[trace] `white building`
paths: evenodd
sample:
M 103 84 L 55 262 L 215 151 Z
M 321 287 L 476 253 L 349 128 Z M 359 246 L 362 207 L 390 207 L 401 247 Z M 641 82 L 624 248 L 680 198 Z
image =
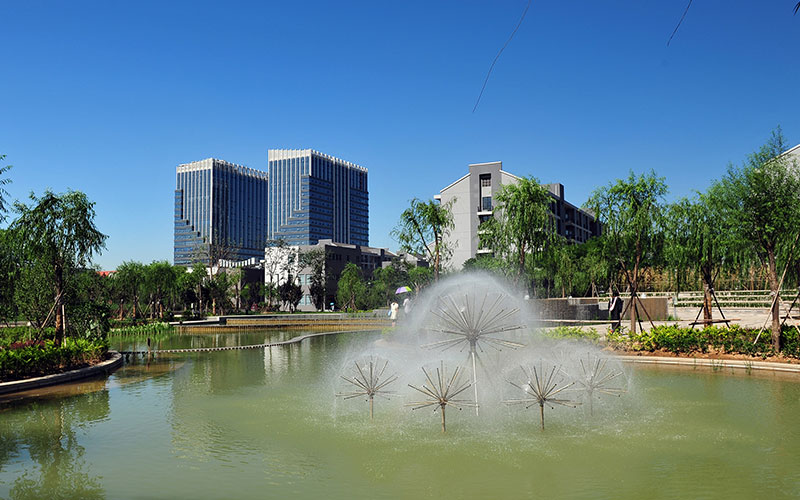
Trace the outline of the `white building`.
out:
M 479 248 L 479 225 L 494 216 L 494 197 L 503 185 L 517 183 L 520 178 L 502 169 L 502 162 L 469 164 L 469 173 L 442 189 L 440 193 L 433 197 L 443 204 L 453 201 L 452 208 L 454 227 L 446 241 L 453 253 L 448 265 L 451 269 L 460 269 L 466 260 L 482 254 L 490 254 L 491 250 Z M 591 237 L 600 234 L 600 226 L 591 214 L 565 201 L 563 185 L 555 183 L 546 185 L 553 199 L 550 208 L 553 214 L 557 233 L 574 242 L 585 242 Z

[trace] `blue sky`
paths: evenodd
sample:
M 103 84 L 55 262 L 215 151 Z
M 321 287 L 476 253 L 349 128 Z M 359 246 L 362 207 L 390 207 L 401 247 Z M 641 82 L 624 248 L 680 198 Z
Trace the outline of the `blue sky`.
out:
M 411 197 L 429 198 L 466 172 L 468 163 L 502 160 L 506 171 L 564 184 L 568 201 L 582 205 L 594 189 L 626 174 L 653 169 L 668 180 L 671 200 L 703 188 L 760 146 L 779 123 L 792 146 L 800 141 L 800 16 L 793 15 L 794 1 L 695 1 L 670 46 L 665 44 L 685 8 L 686 0 L 642 1 L 534 1 L 520 29 L 498 61 L 476 112 L 471 112 L 490 64 L 519 19 L 527 1 L 315 2 L 5 2 L 0 5 L 4 41 L 0 46 L 0 150 L 12 165 L 11 199 L 24 199 L 30 191 L 80 189 L 96 202 L 97 224 L 109 237 L 106 250 L 95 261 L 108 270 L 127 260 L 172 259 L 172 205 L 176 165 L 213 156 L 264 170 L 268 148 L 313 148 L 369 168 L 371 245 L 397 248 L 389 233 Z

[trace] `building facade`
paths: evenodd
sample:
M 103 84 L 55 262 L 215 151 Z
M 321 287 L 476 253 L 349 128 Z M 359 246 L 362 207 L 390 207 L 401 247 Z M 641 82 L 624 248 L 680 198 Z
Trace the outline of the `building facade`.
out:
M 401 259 L 413 265 L 427 267 L 427 262 L 421 259 L 412 260 L 413 256 L 403 254 L 399 256 L 385 248 L 377 248 L 350 244 L 336 243 L 327 238 L 312 245 L 294 245 L 266 247 L 264 257 L 264 278 L 265 284 L 273 283 L 276 287 L 286 282 L 290 275 L 302 289 L 302 298 L 298 306 L 299 311 L 315 311 L 310 289 L 313 270 L 307 267 L 302 267 L 300 255 L 314 251 L 324 252 L 325 259 L 324 272 L 326 293 L 325 308 L 329 309 L 334 302 L 339 278 L 347 264 L 352 262 L 360 268 L 363 276 L 368 279 L 372 276 L 375 270 L 390 265 L 393 259 Z
M 484 254 L 491 254 L 490 250 L 479 247 L 479 225 L 494 216 L 494 197 L 502 185 L 517 183 L 520 178 L 503 170 L 501 162 L 469 164 L 469 171 L 466 175 L 444 188 L 434 198 L 444 204 L 452 202 L 452 210 L 454 226 L 446 240 L 453 252 L 449 265 L 455 269 L 460 269 L 466 260 Z M 558 234 L 573 242 L 584 242 L 593 236 L 600 235 L 600 225 L 591 214 L 566 201 L 564 197 L 564 187 L 560 184 L 547 184 L 552 199 L 550 209 L 553 215 L 555 228 Z
M 210 158 L 205 160 L 179 165 L 176 172 L 176 188 L 174 194 L 174 264 L 179 265 L 189 265 L 195 262 L 215 264 L 221 259 L 230 260 L 243 260 L 262 257 L 267 234 L 267 196 L 268 192 L 267 173 L 217 159 Z
M 291 245 L 312 245 L 321 240 L 328 239 L 342 243 L 367 246 L 369 241 L 368 226 L 369 207 L 367 169 L 349 162 L 309 149 L 274 149 L 268 151 L 269 213 L 267 225 L 267 240 L 282 240 Z

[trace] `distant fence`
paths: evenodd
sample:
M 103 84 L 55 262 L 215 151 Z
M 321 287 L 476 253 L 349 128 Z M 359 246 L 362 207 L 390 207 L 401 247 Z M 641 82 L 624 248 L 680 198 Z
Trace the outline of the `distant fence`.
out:
M 532 301 L 540 318 L 546 320 L 570 320 L 593 321 L 608 321 L 608 302 L 606 298 L 566 298 L 536 299 Z M 652 297 L 648 296 L 643 298 L 640 297 L 639 314 L 642 319 L 646 319 L 648 314 L 653 321 L 658 320 L 662 321 L 668 319 L 668 297 Z M 623 318 L 627 320 L 630 316 L 629 298 L 623 298 L 623 308 L 627 311 Z M 647 314 L 641 309 L 642 304 Z
M 180 333 L 194 332 L 201 333 L 210 333 L 238 329 L 255 328 L 259 329 L 268 328 L 323 330 L 342 330 L 358 328 L 379 328 L 391 325 L 386 309 L 366 312 L 352 313 L 288 314 L 226 316 L 198 322 L 184 323 L 175 325 Z

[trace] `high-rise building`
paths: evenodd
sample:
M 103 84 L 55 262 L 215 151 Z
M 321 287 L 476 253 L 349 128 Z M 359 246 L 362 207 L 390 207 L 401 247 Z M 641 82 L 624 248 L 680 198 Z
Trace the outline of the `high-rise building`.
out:
M 269 199 L 269 212 L 267 228 L 267 240 L 282 240 L 291 245 L 312 245 L 323 239 L 329 239 L 341 243 L 367 246 L 369 238 L 368 229 L 369 202 L 368 198 L 367 169 L 349 162 L 309 149 L 268 149 Z
M 454 226 L 446 240 L 453 253 L 449 263 L 451 268 L 460 269 L 466 260 L 484 254 L 490 254 L 491 250 L 480 247 L 479 234 L 481 224 L 494 217 L 494 198 L 501 185 L 517 183 L 520 178 L 502 169 L 502 162 L 470 164 L 467 174 L 441 190 L 434 198 L 443 203 L 453 202 L 452 210 Z M 564 200 L 564 186 L 557 183 L 546 185 L 552 199 L 550 207 L 556 232 L 571 242 L 580 243 L 600 234 L 601 227 L 592 214 Z
M 213 264 L 220 260 L 245 260 L 252 257 L 263 259 L 267 225 L 267 173 L 216 159 L 209 159 L 178 165 L 176 175 L 174 226 L 174 264 L 179 265 L 188 265 L 198 261 Z

